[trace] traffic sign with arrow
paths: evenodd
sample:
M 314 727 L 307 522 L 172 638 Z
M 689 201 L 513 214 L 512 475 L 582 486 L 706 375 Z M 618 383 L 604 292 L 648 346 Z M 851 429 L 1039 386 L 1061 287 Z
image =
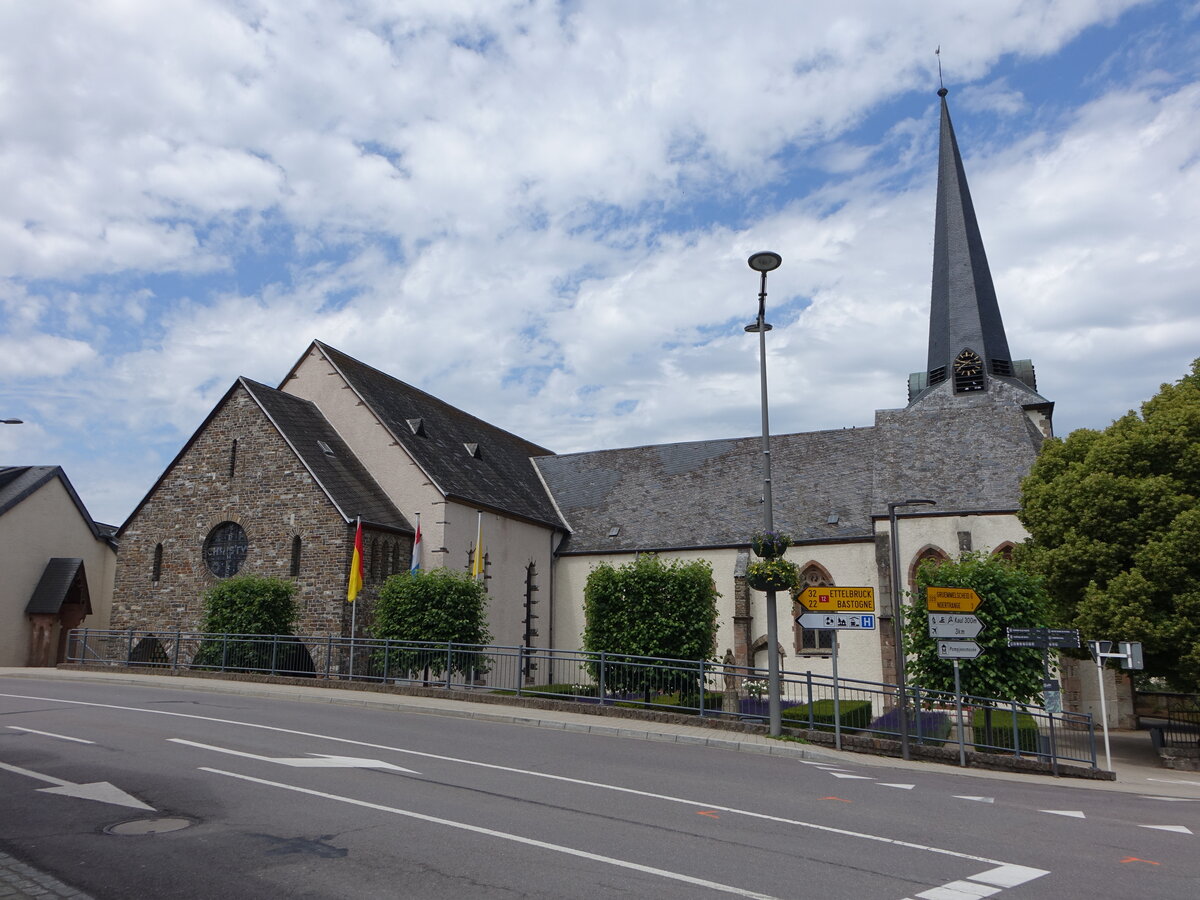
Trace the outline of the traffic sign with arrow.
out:
M 927 607 L 930 612 L 949 612 L 970 613 L 976 611 L 982 600 L 974 590 L 967 588 L 935 587 L 927 587 L 926 592 L 926 599 Z
M 796 596 L 796 600 L 809 611 L 823 613 L 844 612 L 875 613 L 874 589 L 870 587 L 807 587 Z
M 973 615 L 936 613 L 929 613 L 928 617 L 930 638 L 945 638 L 974 639 L 981 631 L 983 626 L 980 620 Z
M 876 626 L 876 616 L 872 614 L 857 615 L 853 614 L 823 613 L 806 613 L 796 617 L 795 621 L 804 629 L 865 630 L 874 630 Z
M 978 643 L 968 640 L 938 640 L 938 658 L 955 660 L 966 659 L 974 659 L 982 655 L 982 649 Z

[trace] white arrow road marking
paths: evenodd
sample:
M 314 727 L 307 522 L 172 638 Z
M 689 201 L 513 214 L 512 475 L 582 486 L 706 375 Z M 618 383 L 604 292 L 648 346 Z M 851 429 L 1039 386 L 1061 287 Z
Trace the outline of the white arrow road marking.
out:
M 314 754 L 308 757 L 292 758 L 276 758 L 180 739 L 171 738 L 167 741 L 226 754 L 298 768 L 365 768 L 382 769 L 419 775 L 419 772 L 379 760 L 321 754 Z
M 56 785 L 55 787 L 36 789 L 40 792 L 69 796 L 151 811 L 155 811 L 153 807 L 144 803 L 107 782 L 101 782 L 78 784 L 54 777 L 5 763 L 0 763 L 0 769 Z
M 883 786 L 907 790 L 911 790 L 915 788 L 915 784 L 886 783 L 879 783 L 879 786 Z
M 837 778 L 848 779 L 871 780 L 869 776 L 864 776 L 839 772 L 830 772 L 830 774 Z
M 428 823 L 455 828 L 478 834 L 565 854 L 628 869 L 755 900 L 779 900 L 771 895 L 674 872 L 509 833 L 352 798 L 201 766 L 202 771 L 344 803 L 405 817 Z
M 1188 834 L 1192 834 L 1193 832 L 1185 826 L 1177 825 L 1139 825 L 1138 827 L 1149 829 Z
M 982 796 L 958 795 L 953 795 L 957 799 L 961 799 L 985 803 L 994 803 L 994 798 Z
M 1063 810 L 1047 810 L 1043 809 L 1038 811 L 1045 813 L 1058 815 L 1082 819 L 1086 818 L 1085 814 L 1081 811 Z
M 94 742 L 89 740 L 47 732 L 19 726 L 9 725 L 8 728 L 10 729 L 53 738 L 85 744 L 94 744 Z

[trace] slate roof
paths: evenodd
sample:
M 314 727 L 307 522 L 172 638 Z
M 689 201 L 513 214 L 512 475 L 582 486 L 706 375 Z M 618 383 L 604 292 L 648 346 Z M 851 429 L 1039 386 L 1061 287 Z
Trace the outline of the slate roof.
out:
M 103 526 L 93 520 L 61 466 L 18 466 L 16 467 L 0 467 L 0 516 L 5 514 L 54 478 L 58 478 L 72 500 L 82 518 L 97 539 L 113 544 L 113 535 L 110 530 L 112 526 Z
M 365 522 L 412 534 L 413 528 L 319 410 L 313 403 L 243 377 L 239 382 L 268 417 L 330 499 L 348 521 L 360 515 Z
M 560 553 L 594 553 L 745 545 L 762 524 L 762 466 L 761 437 L 626 448 L 539 458 L 535 461 L 572 530 L 560 548 Z M 772 436 L 771 443 L 774 522 L 777 529 L 789 532 L 796 541 L 815 541 L 868 539 L 872 532 L 869 510 L 872 482 L 873 427 Z
M 943 89 L 938 91 L 941 98 L 940 140 L 928 357 L 928 370 L 951 365 L 956 354 L 966 346 L 981 354 L 990 372 L 993 359 L 1012 361 L 984 246 Z
M 89 615 L 92 611 L 83 560 L 79 558 L 50 558 L 25 610 L 25 615 L 40 614 L 57 615 L 67 600 L 73 586 L 77 584 L 81 599 Z
M 445 496 L 562 529 L 563 524 L 530 459 L 552 452 L 486 422 L 318 341 L 316 346 Z M 467 444 L 475 447 L 475 455 L 469 452 Z M 419 421 L 417 434 L 412 426 Z

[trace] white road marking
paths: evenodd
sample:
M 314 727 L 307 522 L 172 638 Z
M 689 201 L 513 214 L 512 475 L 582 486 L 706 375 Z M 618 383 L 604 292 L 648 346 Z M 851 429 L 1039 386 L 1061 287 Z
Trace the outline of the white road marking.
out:
M 971 880 L 993 885 L 1004 888 L 1017 886 L 1048 874 L 1048 871 L 1035 868 L 1011 864 L 1006 864 L 997 868 L 975 875 L 969 876 Z
M 871 780 L 869 776 L 864 776 L 838 772 L 831 772 L 830 774 L 837 778 L 844 779 Z
M 1000 892 L 1002 888 L 983 885 L 961 880 L 957 880 L 919 893 L 915 895 L 922 900 L 977 900 Z
M 1055 810 L 1041 809 L 1040 812 L 1068 817 L 1083 819 L 1086 818 L 1085 814 L 1081 811 L 1075 810 Z
M 415 775 L 420 775 L 416 771 L 378 760 L 320 754 L 314 754 L 308 757 L 292 758 L 276 758 L 175 738 L 168 738 L 169 742 L 210 750 L 221 753 L 298 768 L 370 768 L 397 771 Z
M 1171 779 L 1165 779 L 1149 777 L 1145 780 L 1149 781 L 1173 784 L 1182 784 L 1187 785 L 1200 786 L 1200 781 L 1181 780 Z
M 52 776 L 0 762 L 0 769 L 55 785 L 55 787 L 35 789 L 41 792 L 68 796 L 139 809 L 154 811 L 152 807 L 107 782 L 101 782 L 78 784 Z
M 0 697 L 34 700 L 95 708 L 110 709 L 238 726 L 294 736 L 312 738 L 497 771 L 622 793 L 723 812 L 848 837 L 955 858 L 1002 866 L 1009 865 L 1000 860 L 893 838 L 797 820 L 736 808 L 553 774 L 378 744 L 332 735 L 327 735 L 261 724 L 181 712 L 38 696 L 0 693 Z
M 883 786 L 900 789 L 911 790 L 915 788 L 915 784 L 889 783 L 879 783 L 879 786 Z
M 343 796 L 201 766 L 202 771 L 375 810 L 543 849 L 652 875 L 754 900 L 779 900 L 770 895 L 674 872 L 509 833 Z
M 1191 830 L 1184 826 L 1178 825 L 1139 825 L 1138 827 L 1149 829 L 1188 834 L 1194 834 Z
M 994 798 L 983 796 L 959 795 L 953 795 L 955 799 L 961 799 L 991 804 L 994 803 Z
M 1172 802 L 1200 802 L 1200 798 L 1186 798 L 1174 797 L 1156 796 L 1142 795 L 1142 799 L 1158 800 Z
M 89 740 L 48 732 L 33 729 L 14 725 L 8 725 L 9 729 L 50 737 L 62 740 L 76 742 L 84 744 L 94 744 L 94 742 Z

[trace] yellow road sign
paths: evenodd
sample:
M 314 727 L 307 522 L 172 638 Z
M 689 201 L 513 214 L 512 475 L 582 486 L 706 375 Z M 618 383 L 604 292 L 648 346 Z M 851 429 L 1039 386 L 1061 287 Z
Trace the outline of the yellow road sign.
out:
M 796 597 L 798 602 L 812 612 L 850 612 L 871 613 L 875 611 L 874 589 L 870 587 L 808 587 Z
M 960 612 L 969 613 L 975 611 L 982 601 L 978 594 L 972 589 L 940 587 L 927 587 L 927 607 L 930 612 Z

